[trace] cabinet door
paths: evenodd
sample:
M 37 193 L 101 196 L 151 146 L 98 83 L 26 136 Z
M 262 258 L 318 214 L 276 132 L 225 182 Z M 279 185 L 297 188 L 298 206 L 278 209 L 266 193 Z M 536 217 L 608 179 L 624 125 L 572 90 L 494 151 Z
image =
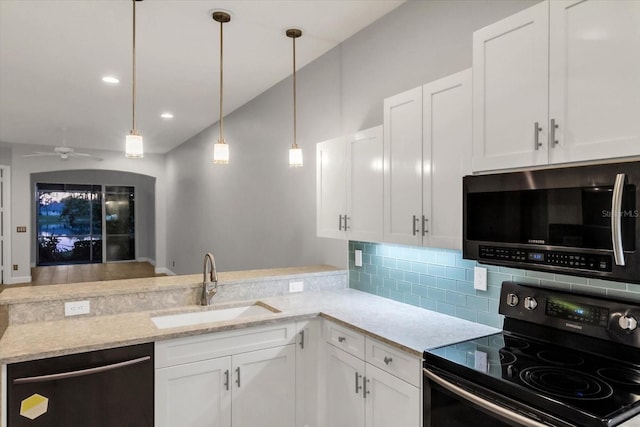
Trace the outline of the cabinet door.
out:
M 349 354 L 330 345 L 325 345 L 326 351 L 325 405 L 324 414 L 326 427 L 365 427 L 365 418 L 363 397 L 364 365 L 363 361 Z M 403 424 L 395 424 L 398 426 Z
M 382 169 L 383 149 L 383 134 L 382 125 L 355 133 L 347 138 L 347 156 L 350 160 L 347 179 L 347 210 L 348 214 L 347 231 L 350 240 L 360 240 L 370 242 L 381 242 L 383 235 L 383 173 Z
M 297 322 L 298 338 L 296 348 L 296 427 L 318 427 L 318 423 L 319 357 L 318 357 L 320 338 L 320 319 L 313 319 L 307 321 Z
M 344 137 L 333 139 L 316 144 L 316 198 L 317 220 L 317 236 L 331 238 L 345 238 L 344 218 L 346 214 L 346 171 L 347 163 Z
M 385 242 L 403 244 L 420 245 L 422 240 L 419 228 L 422 214 L 422 86 L 384 100 L 384 221 L 383 238 Z
M 186 426 L 193 427 L 208 427 L 212 426 L 231 427 L 231 392 L 228 385 L 230 380 L 231 356 L 179 365 L 156 370 L 155 381 L 155 427 L 164 427 Z
M 367 427 L 394 427 L 398 426 L 409 427 L 421 427 L 420 394 L 420 389 L 397 378 L 367 363 L 365 409 L 366 413 Z
M 547 164 L 548 160 L 547 138 L 548 100 L 548 2 L 543 2 L 475 32 L 473 36 L 473 169 L 477 171 Z
M 552 1 L 550 12 L 550 116 L 559 125 L 555 132 L 557 144 L 551 143 L 550 156 L 551 162 L 563 162 L 640 155 L 640 2 L 636 1 Z
M 295 427 L 295 345 L 284 346 L 245 353 L 233 356 L 233 379 L 232 388 L 233 394 L 232 417 L 234 427 Z
M 439 248 L 462 249 L 462 176 L 471 173 L 472 127 L 472 110 L 471 69 L 463 71 L 423 86 L 423 155 L 424 159 L 423 190 L 423 211 L 427 221 L 423 230 L 423 244 Z

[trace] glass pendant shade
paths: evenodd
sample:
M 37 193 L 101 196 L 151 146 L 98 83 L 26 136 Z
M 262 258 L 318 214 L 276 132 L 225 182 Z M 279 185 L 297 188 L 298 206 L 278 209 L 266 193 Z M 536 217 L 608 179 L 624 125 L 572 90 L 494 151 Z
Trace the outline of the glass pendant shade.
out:
M 126 137 L 126 144 L 125 149 L 127 158 L 143 158 L 143 137 L 135 132 L 133 131 L 128 135 Z
M 224 142 L 219 140 L 214 146 L 214 155 L 213 164 L 229 164 L 229 145 Z
M 302 150 L 296 146 L 295 146 L 289 149 L 289 166 L 295 168 L 304 166 L 303 165 L 303 159 Z

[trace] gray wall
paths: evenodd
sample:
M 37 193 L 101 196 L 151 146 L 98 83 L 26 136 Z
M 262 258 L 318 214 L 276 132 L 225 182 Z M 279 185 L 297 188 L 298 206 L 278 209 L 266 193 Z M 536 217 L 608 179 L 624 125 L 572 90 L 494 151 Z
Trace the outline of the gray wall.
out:
M 42 183 L 111 185 L 118 186 L 135 186 L 136 246 L 138 259 L 145 259 L 155 262 L 155 178 L 140 174 L 120 171 L 98 170 L 67 170 L 31 174 L 31 182 L 32 200 L 35 200 L 35 183 Z M 31 263 L 35 266 L 37 245 L 31 245 Z M 36 232 L 35 220 L 36 214 L 31 214 L 31 231 Z M 35 234 L 32 234 L 33 242 L 36 238 Z M 32 213 L 35 212 L 35 204 L 32 208 Z
M 472 32 L 538 2 L 538 0 L 415 0 L 406 3 L 299 71 L 298 76 L 298 144 L 303 148 L 305 167 L 291 170 L 287 165 L 287 150 L 292 141 L 291 78 L 284 80 L 225 118 L 225 138 L 230 145 L 231 159 L 228 166 L 213 165 L 211 161 L 213 146 L 218 136 L 218 127 L 215 123 L 167 155 L 168 208 L 167 223 L 167 267 L 180 275 L 200 271 L 204 252 L 214 251 L 220 271 L 324 263 L 347 267 L 347 242 L 315 238 L 315 142 L 382 124 L 384 98 L 470 67 L 472 62 Z M 304 36 L 297 45 L 298 50 L 304 49 Z

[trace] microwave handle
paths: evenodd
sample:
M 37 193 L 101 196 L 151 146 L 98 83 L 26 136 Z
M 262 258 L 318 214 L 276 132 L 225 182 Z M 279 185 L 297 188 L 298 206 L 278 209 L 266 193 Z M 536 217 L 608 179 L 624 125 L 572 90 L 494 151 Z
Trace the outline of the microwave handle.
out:
M 463 389 L 456 385 L 451 383 L 438 375 L 427 369 L 423 368 L 424 375 L 431 380 L 458 396 L 490 412 L 504 417 L 510 420 L 515 421 L 523 426 L 530 427 L 544 427 L 548 424 L 543 424 L 522 415 L 518 413 L 498 405 L 482 398 Z
M 611 227 L 613 251 L 615 264 L 618 266 L 625 266 L 621 227 L 622 213 L 622 200 L 625 177 L 625 174 L 617 174 L 613 191 L 611 214 Z

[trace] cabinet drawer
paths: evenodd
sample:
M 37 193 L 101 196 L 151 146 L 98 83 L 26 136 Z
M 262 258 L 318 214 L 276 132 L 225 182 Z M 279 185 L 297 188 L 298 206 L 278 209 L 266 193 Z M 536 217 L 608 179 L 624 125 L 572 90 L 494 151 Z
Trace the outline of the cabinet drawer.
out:
M 366 337 L 366 361 L 371 364 L 417 387 L 421 386 L 421 370 L 422 364 L 420 358 L 371 338 Z
M 212 333 L 158 342 L 155 345 L 155 367 L 160 368 L 199 361 L 234 354 L 261 349 L 286 345 L 295 343 L 296 328 L 294 323 L 283 323 L 237 330 Z
M 329 321 L 324 321 L 323 333 L 325 341 L 359 358 L 364 360 L 365 352 L 365 342 L 364 335 L 348 328 Z

